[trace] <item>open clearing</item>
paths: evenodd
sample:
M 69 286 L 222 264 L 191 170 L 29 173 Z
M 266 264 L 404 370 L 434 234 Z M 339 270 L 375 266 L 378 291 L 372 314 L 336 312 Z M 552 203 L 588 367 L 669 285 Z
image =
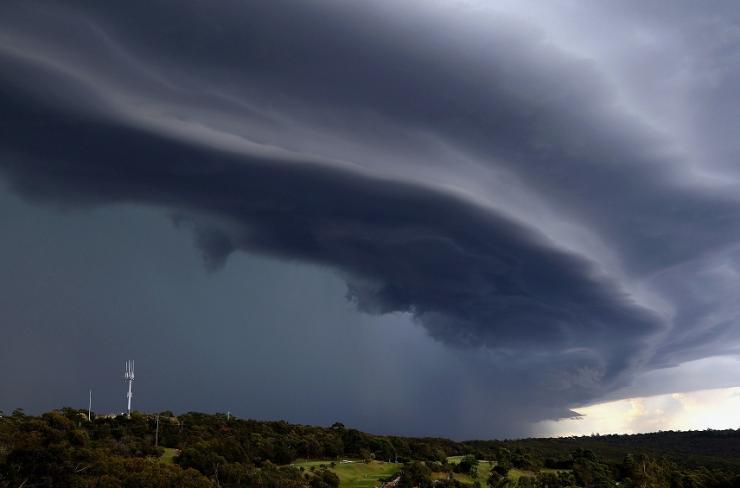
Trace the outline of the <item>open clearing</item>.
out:
M 330 465 L 332 461 L 327 461 L 302 461 L 291 464 L 293 466 L 308 469 L 313 466 L 318 467 L 323 465 L 335 472 L 339 478 L 341 488 L 373 488 L 379 485 L 380 480 L 387 478 L 399 471 L 402 466 L 401 464 L 373 461 L 369 463 L 365 463 L 361 460 L 352 460 L 348 462 L 334 461 L 336 465 L 332 468 Z
M 348 462 L 334 461 L 335 465 L 331 466 L 332 460 L 304 460 L 290 464 L 298 468 L 302 467 L 307 470 L 313 467 L 317 468 L 324 466 L 336 473 L 340 480 L 340 488 L 374 488 L 378 486 L 381 480 L 386 479 L 399 471 L 403 465 L 378 461 L 366 463 L 360 460 L 352 460 Z M 463 483 L 472 485 L 476 480 L 484 487 L 494 463 L 487 461 L 480 461 L 478 467 L 478 476 L 474 480 L 469 474 L 453 473 L 453 478 Z M 533 472 L 514 468 L 509 471 L 508 477 L 515 481 L 524 476 L 534 476 Z M 449 475 L 440 471 L 432 474 L 432 479 L 444 479 Z M 459 463 L 463 456 L 453 456 L 448 458 L 448 463 L 453 464 Z M 564 470 L 552 470 L 544 469 L 541 471 L 548 471 L 555 472 Z
M 174 462 L 174 458 L 179 452 L 179 450 L 174 448 L 163 448 L 164 452 L 160 458 L 160 462 L 166 463 L 167 464 L 171 464 Z
M 485 486 L 493 465 L 490 461 L 480 460 L 478 467 L 478 475 L 476 480 L 472 479 L 468 474 L 456 473 L 452 474 L 454 478 L 464 483 L 472 483 L 477 480 L 484 486 Z M 464 456 L 451 456 L 446 459 L 449 464 L 458 464 Z M 435 473 L 434 476 L 437 479 L 444 477 L 447 473 Z

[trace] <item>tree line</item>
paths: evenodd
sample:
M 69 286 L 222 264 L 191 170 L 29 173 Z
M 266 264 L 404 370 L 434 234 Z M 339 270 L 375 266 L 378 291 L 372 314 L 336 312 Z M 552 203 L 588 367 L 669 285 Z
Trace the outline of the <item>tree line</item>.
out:
M 336 461 L 346 458 L 401 463 L 400 488 L 462 486 L 453 473 L 465 473 L 473 485 L 493 487 L 594 487 L 719 488 L 740 487 L 739 431 L 707 431 L 683 433 L 658 433 L 645 436 L 596 436 L 562 439 L 540 439 L 459 442 L 441 438 L 416 438 L 372 435 L 337 423 L 323 427 L 240 419 L 221 414 L 186 413 L 178 416 L 166 411 L 155 415 L 134 412 L 129 420 L 123 416 L 87 419 L 86 412 L 67 408 L 32 417 L 18 410 L 8 415 L 0 415 L 0 487 L 213 487 L 249 486 L 271 488 L 336 488 L 340 482 L 330 466 L 305 470 L 290 465 L 298 459 Z M 485 479 L 477 474 L 480 461 L 486 461 L 491 468 Z M 165 448 L 178 450 L 169 463 L 162 460 Z M 457 463 L 447 462 L 450 456 L 465 456 Z M 517 479 L 511 477 L 512 469 L 521 474 Z

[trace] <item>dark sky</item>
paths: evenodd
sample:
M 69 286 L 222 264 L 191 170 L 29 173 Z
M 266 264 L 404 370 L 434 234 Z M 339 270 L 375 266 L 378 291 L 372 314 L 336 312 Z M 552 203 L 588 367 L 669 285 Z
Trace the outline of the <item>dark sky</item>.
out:
M 740 10 L 735 3 L 656 2 L 320 1 L 153 1 L 144 3 L 7 1 L 0 5 L 0 253 L 0 409 L 44 410 L 62 405 L 85 406 L 88 388 L 93 388 L 97 411 L 117 411 L 123 407 L 122 362 L 137 359 L 134 406 L 143 409 L 230 411 L 240 416 L 328 424 L 337 420 L 369 431 L 461 437 L 526 436 L 534 422 L 572 415 L 570 408 L 620 396 L 739 384 L 740 371 L 713 371 L 682 379 L 666 373 L 694 361 L 737 356 L 740 351 L 740 168 L 740 93 Z

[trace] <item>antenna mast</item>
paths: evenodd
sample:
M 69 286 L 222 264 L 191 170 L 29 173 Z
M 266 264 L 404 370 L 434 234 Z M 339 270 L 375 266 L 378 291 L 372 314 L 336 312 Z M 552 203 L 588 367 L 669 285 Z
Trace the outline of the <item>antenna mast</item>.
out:
M 131 408 L 132 388 L 132 384 L 134 380 L 134 360 L 127 360 L 125 366 L 124 381 L 128 383 L 128 387 L 127 398 L 128 402 L 127 409 L 127 418 L 131 418 Z

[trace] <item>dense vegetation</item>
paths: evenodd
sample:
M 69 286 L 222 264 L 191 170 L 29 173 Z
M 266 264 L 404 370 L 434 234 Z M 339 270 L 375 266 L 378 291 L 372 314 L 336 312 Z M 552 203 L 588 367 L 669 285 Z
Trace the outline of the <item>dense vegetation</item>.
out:
M 458 487 L 474 485 L 496 487 L 664 487 L 669 488 L 740 487 L 740 431 L 667 432 L 632 436 L 596 436 L 572 438 L 458 442 L 437 438 L 408 438 L 367 434 L 336 423 L 328 428 L 228 418 L 224 415 L 159 413 L 159 432 L 155 415 L 134 414 L 130 420 L 122 416 L 89 420 L 82 411 L 67 409 L 30 417 L 19 410 L 0 418 L 0 487 L 196 487 L 231 486 L 334 488 L 340 485 L 338 464 L 344 459 L 363 460 L 378 468 L 375 472 L 398 476 L 398 487 Z M 371 486 L 380 482 L 369 480 Z

